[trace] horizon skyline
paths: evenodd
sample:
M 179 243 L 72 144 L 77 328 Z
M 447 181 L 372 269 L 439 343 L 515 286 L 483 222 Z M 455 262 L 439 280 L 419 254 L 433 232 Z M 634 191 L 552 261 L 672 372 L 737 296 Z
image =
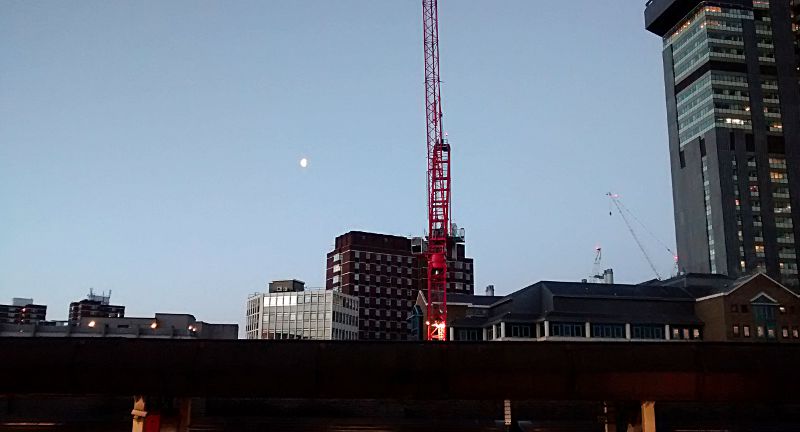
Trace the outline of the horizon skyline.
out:
M 0 8 L 0 68 L 7 72 L 0 82 L 0 112 L 7 121 L 0 131 L 0 195 L 11 210 L 0 217 L 0 289 L 8 297 L 44 298 L 54 320 L 66 315 L 69 302 L 81 299 L 89 289 L 114 291 L 131 316 L 160 312 L 188 312 L 207 322 L 243 322 L 246 296 L 276 279 L 296 278 L 324 288 L 325 256 L 336 237 L 354 229 L 403 236 L 421 236 L 425 226 L 425 155 L 421 25 L 416 1 L 384 4 L 356 1 L 335 4 L 311 0 L 289 4 L 248 2 L 222 7 L 216 2 L 153 4 L 87 2 L 78 5 L 3 4 Z M 444 118 L 453 148 L 453 221 L 466 229 L 466 255 L 475 259 L 476 293 L 492 283 L 500 296 L 541 280 L 581 280 L 592 272 L 595 245 L 602 245 L 605 265 L 621 283 L 648 281 L 651 271 L 619 216 L 610 217 L 606 192 L 613 191 L 667 245 L 675 244 L 659 39 L 642 29 L 644 3 L 634 0 L 603 6 L 587 0 L 580 7 L 512 1 L 486 9 L 476 0 L 440 4 Z M 663 273 L 671 271 L 671 262 L 652 241 L 647 248 Z M 610 110 L 604 101 L 622 100 Z

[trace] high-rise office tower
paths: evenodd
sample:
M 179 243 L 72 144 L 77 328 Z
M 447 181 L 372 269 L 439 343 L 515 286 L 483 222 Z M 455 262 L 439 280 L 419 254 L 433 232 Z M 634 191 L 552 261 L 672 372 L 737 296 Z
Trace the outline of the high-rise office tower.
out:
M 797 250 L 800 245 L 800 94 L 798 83 L 798 0 L 649 0 L 645 12 L 646 29 L 663 38 L 663 54 L 677 244 L 680 270 L 689 272 L 737 275 L 758 270 L 764 271 L 788 285 L 798 286 Z

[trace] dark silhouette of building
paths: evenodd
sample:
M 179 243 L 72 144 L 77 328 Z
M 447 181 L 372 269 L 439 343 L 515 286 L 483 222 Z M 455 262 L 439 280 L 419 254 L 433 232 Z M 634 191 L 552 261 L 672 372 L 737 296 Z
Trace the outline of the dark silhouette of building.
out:
M 4 323 L 11 324 L 29 324 L 46 320 L 46 312 L 47 306 L 35 304 L 31 298 L 12 298 L 12 305 L 0 305 L 0 324 Z
M 86 299 L 70 303 L 69 312 L 69 322 L 76 322 L 83 318 L 119 318 L 124 317 L 125 307 L 117 305 L 110 305 L 110 295 L 96 295 L 91 288 Z
M 461 302 L 467 305 L 462 318 L 451 320 L 449 337 L 453 340 L 462 341 L 517 340 L 540 341 L 565 340 L 592 341 L 646 341 L 701 340 L 703 336 L 703 323 L 694 312 L 695 298 L 688 292 L 681 288 L 652 285 L 596 284 L 581 282 L 564 282 L 542 281 L 503 297 L 474 296 L 461 298 Z
M 798 0 L 755 1 L 751 0 L 702 1 L 698 0 L 649 0 L 645 12 L 646 29 L 663 38 L 663 57 L 677 245 L 680 270 L 691 273 L 714 273 L 735 276 L 761 271 L 789 286 L 798 286 L 798 247 L 800 243 L 800 92 L 798 85 Z
M 611 342 L 662 341 L 719 341 L 800 343 L 800 295 L 763 273 L 757 273 L 736 278 L 723 275 L 703 274 L 681 275 L 664 281 L 654 280 L 637 285 L 541 281 L 504 297 L 455 295 L 449 337 L 458 341 L 559 341 L 607 341 Z M 412 310 L 411 320 L 424 309 L 424 298 L 422 294 Z
M 660 283 L 665 286 L 685 289 L 696 298 L 695 310 L 698 317 L 704 324 L 704 340 L 711 341 L 784 342 L 800 342 L 800 299 L 797 294 L 763 273 L 733 279 L 716 275 L 684 275 Z
M 410 335 L 408 315 L 420 289 L 426 290 L 426 268 L 425 245 L 422 239 L 356 231 L 352 231 L 336 238 L 334 250 L 327 254 L 326 275 L 326 289 L 337 289 L 346 294 L 359 297 L 359 340 L 408 340 Z M 463 230 L 454 230 L 461 235 L 454 237 L 448 251 L 448 293 L 473 293 L 473 260 L 466 257 L 464 251 Z
M 35 323 L 15 324 L 0 324 L 0 337 L 46 337 L 50 338 L 71 337 L 93 337 L 147 338 L 166 339 L 238 339 L 238 324 L 213 324 L 197 320 L 193 315 L 185 314 L 155 313 L 154 317 L 83 317 L 75 321 L 40 321 Z

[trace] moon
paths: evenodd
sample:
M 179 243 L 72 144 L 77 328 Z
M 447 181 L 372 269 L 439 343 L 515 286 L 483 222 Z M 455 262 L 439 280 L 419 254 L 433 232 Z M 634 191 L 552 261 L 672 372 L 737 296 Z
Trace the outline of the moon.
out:
M 306 168 L 308 165 L 308 159 L 304 157 L 305 158 L 301 158 L 299 162 L 301 168 Z

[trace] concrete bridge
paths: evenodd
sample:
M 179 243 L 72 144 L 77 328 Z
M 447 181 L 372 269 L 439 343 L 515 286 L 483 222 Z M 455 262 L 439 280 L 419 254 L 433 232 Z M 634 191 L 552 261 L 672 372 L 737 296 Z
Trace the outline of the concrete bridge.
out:
M 532 342 L 450 343 L 302 341 L 223 341 L 205 340 L 0 338 L 3 366 L 0 370 L 0 395 L 142 395 L 181 398 L 195 397 L 406 400 L 585 401 L 608 402 L 612 410 L 615 403 L 642 404 L 638 417 L 644 431 L 654 420 L 653 403 L 674 401 L 691 402 L 800 402 L 800 345 L 660 342 L 652 343 L 536 343 Z

